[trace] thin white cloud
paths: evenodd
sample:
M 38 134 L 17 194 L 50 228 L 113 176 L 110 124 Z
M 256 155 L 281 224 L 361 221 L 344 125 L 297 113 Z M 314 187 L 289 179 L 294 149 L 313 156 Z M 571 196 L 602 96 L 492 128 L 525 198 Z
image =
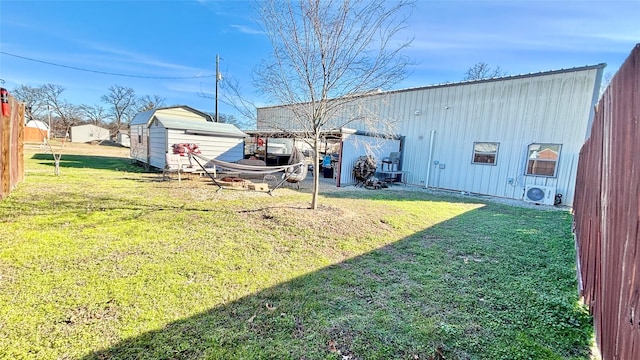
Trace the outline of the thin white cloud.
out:
M 257 30 L 247 26 L 241 25 L 236 25 L 232 24 L 231 27 L 237 30 L 242 33 L 247 34 L 256 35 L 260 35 L 264 34 L 264 32 L 260 30 Z
M 419 6 L 424 16 L 416 17 L 416 21 L 406 30 L 405 35 L 416 35 L 411 51 L 471 51 L 475 50 L 536 51 L 552 51 L 575 52 L 596 49 L 627 52 L 629 43 L 636 43 L 640 37 L 640 28 L 637 21 L 640 11 L 640 3 L 615 1 L 586 3 L 580 2 L 519 2 L 480 1 L 471 3 L 457 2 L 466 5 L 457 12 L 451 12 L 451 7 L 437 2 L 421 2 Z
M 86 46 L 90 49 L 104 53 L 105 56 L 96 56 L 96 59 L 101 59 L 105 61 L 105 63 L 110 65 L 113 61 L 136 67 L 140 66 L 148 69 L 150 67 L 182 72 L 195 76 L 198 74 L 207 73 L 206 69 L 192 67 L 181 64 L 172 63 L 157 59 L 146 54 L 138 53 L 102 44 L 90 43 L 86 43 Z M 212 73 L 210 69 L 208 73 Z

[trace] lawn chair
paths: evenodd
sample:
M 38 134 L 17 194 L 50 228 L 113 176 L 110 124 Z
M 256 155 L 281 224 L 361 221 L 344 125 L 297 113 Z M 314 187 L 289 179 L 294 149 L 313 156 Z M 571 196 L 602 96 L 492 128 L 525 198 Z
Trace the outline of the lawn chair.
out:
M 179 182 L 181 181 L 181 174 L 192 173 L 196 170 L 194 169 L 188 161 L 183 161 L 186 159 L 178 154 L 171 154 L 167 153 L 165 165 L 163 171 L 163 181 L 167 179 L 171 173 L 177 173 Z
M 384 172 L 385 163 L 387 166 L 387 170 L 390 171 L 397 171 L 399 166 L 400 158 L 400 152 L 391 152 L 389 156 L 387 157 L 383 157 L 382 160 L 382 169 Z

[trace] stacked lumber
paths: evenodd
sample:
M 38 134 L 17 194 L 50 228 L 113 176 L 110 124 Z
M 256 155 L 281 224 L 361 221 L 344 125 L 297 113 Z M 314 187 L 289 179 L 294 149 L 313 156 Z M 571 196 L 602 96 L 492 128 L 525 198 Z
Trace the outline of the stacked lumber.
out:
M 249 180 L 237 177 L 232 176 L 228 176 L 216 180 L 219 185 L 225 187 L 230 187 L 236 189 L 244 189 L 258 191 L 268 191 L 270 186 L 266 183 L 254 183 Z

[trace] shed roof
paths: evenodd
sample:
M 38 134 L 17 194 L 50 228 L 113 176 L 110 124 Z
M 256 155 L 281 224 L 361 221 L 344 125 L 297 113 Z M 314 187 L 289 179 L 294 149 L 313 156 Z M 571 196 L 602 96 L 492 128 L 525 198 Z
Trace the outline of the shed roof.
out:
M 175 109 L 183 109 L 185 110 L 201 116 L 205 120 L 209 122 L 214 122 L 210 115 L 185 105 L 176 106 L 166 107 L 148 110 L 137 114 L 130 123 L 130 125 L 135 125 L 148 124 L 156 112 L 162 112 L 162 110 Z
M 25 126 L 28 127 L 37 128 L 43 130 L 47 130 L 50 128 L 49 127 L 45 122 L 38 120 L 29 120 L 26 124 Z
M 185 130 L 186 133 L 214 136 L 219 136 L 243 138 L 247 136 L 244 132 L 232 124 L 209 122 L 202 122 L 186 120 L 182 119 L 179 117 L 167 115 L 157 115 L 153 117 L 164 127 L 168 129 L 179 130 Z

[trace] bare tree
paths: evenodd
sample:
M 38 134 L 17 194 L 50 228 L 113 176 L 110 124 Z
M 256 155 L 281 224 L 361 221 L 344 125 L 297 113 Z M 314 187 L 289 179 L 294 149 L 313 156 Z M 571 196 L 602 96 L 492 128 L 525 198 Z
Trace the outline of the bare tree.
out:
M 134 89 L 118 85 L 114 85 L 108 88 L 109 93 L 102 96 L 101 100 L 108 105 L 107 111 L 111 121 L 111 127 L 114 132 L 121 129 L 124 125 L 129 123 L 136 114 L 137 106 L 137 100 Z
M 308 0 L 290 1 L 266 0 L 260 3 L 259 21 L 273 48 L 273 53 L 254 73 L 255 83 L 261 93 L 278 103 L 288 105 L 287 109 L 293 113 L 288 124 L 267 121 L 264 125 L 285 131 L 293 127 L 304 132 L 314 151 L 313 191 L 311 209 L 317 209 L 318 201 L 320 138 L 324 130 L 342 127 L 356 121 L 371 129 L 386 128 L 385 120 L 374 114 L 347 110 L 356 102 L 361 101 L 361 95 L 369 93 L 373 89 L 387 88 L 406 77 L 406 68 L 411 62 L 400 54 L 413 40 L 398 40 L 400 30 L 405 28 L 413 6 L 411 1 L 400 0 L 392 2 L 384 0 Z
M 507 75 L 507 72 L 503 71 L 498 65 L 494 69 L 489 65 L 483 62 L 479 62 L 473 66 L 468 69 L 463 80 L 477 80 L 493 78 L 500 77 Z
M 80 105 L 80 109 L 86 120 L 93 124 L 97 126 L 103 126 L 105 123 L 105 119 L 107 119 L 107 115 L 106 111 L 104 107 L 100 105 Z
M 65 88 L 59 85 L 51 84 L 46 84 L 40 87 L 45 104 L 50 107 L 50 109 L 54 116 L 53 119 L 55 120 L 50 131 L 59 135 L 64 136 L 68 134 L 70 128 L 80 122 L 82 118 L 82 113 L 79 107 L 61 98 L 61 94 L 65 91 Z
M 52 134 L 56 132 L 65 138 L 69 132 L 71 127 L 77 124 L 81 121 L 81 111 L 79 107 L 68 102 L 60 97 L 65 89 L 61 85 L 46 84 L 40 87 L 45 104 L 49 107 L 50 111 L 55 115 L 54 121 L 50 130 Z M 58 152 L 55 152 L 50 142 L 46 142 L 54 158 L 54 175 L 60 176 L 60 161 L 62 154 L 62 149 L 64 145 L 64 140 L 63 140 Z
M 25 114 L 28 120 L 33 120 L 37 118 L 42 118 L 47 108 L 46 102 L 43 96 L 41 87 L 33 87 L 26 85 L 21 85 L 13 90 L 12 94 L 20 101 L 25 103 Z
M 137 112 L 142 112 L 159 108 L 165 106 L 166 99 L 158 95 L 146 95 L 140 98 L 139 98 L 137 102 L 138 106 L 137 108 Z

